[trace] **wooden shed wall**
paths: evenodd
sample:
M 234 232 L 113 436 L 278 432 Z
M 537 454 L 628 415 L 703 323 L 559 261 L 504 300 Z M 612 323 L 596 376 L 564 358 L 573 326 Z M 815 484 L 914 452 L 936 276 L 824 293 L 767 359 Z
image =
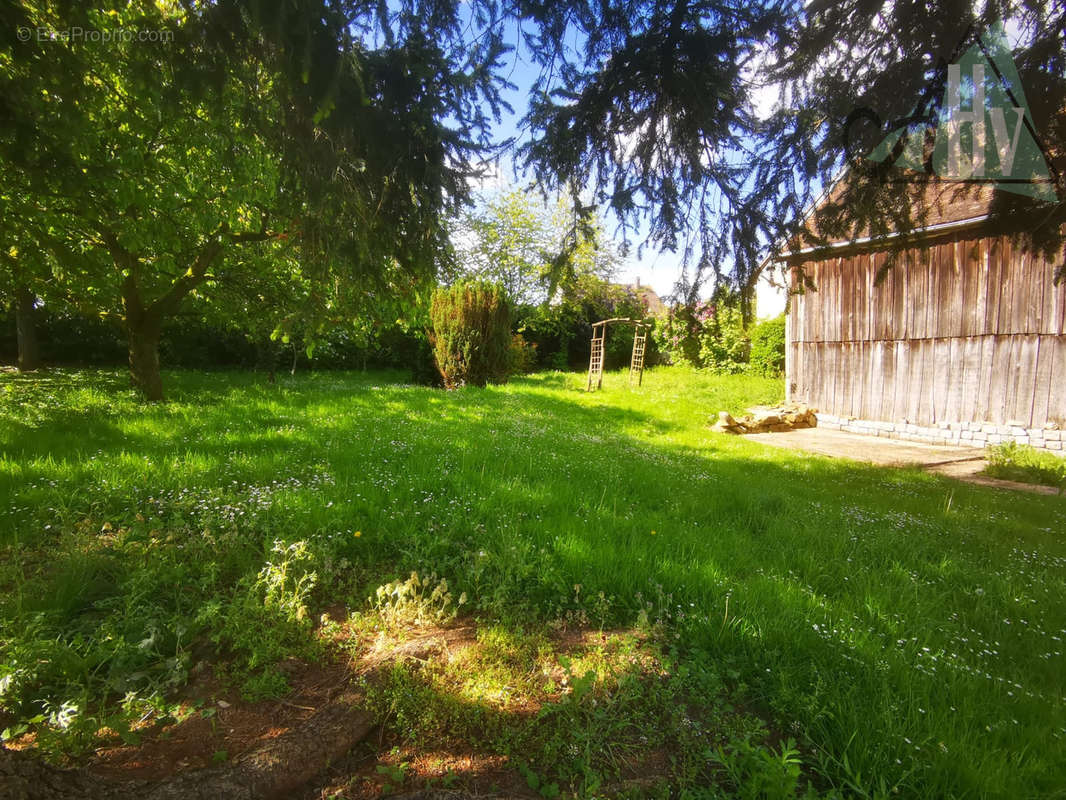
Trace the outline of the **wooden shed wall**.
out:
M 818 289 L 793 296 L 788 321 L 787 383 L 791 399 L 802 400 L 827 413 L 864 419 L 927 425 L 942 422 L 1013 422 L 1036 428 L 1053 421 L 1066 428 L 1066 285 L 1053 283 L 1054 264 L 1014 246 L 1008 237 L 967 236 L 905 250 L 879 285 L 874 278 L 889 256 L 884 252 L 865 252 L 804 263 L 804 270 Z

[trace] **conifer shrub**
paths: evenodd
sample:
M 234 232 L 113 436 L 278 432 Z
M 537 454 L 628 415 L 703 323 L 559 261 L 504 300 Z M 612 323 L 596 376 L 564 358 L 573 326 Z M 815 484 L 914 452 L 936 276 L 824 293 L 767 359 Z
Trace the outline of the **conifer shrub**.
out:
M 501 383 L 506 381 L 512 365 L 511 310 L 501 286 L 473 280 L 436 290 L 431 300 L 430 317 L 432 328 L 430 338 L 436 363 L 445 387 L 451 389 L 466 385 L 485 386 L 488 382 Z

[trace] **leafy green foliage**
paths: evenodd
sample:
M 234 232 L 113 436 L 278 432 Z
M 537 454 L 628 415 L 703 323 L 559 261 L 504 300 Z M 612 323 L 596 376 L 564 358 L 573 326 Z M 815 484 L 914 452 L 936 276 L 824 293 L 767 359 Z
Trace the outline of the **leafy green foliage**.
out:
M 640 299 L 631 287 L 614 284 L 593 275 L 584 275 L 562 287 L 562 295 L 559 302 L 548 305 L 527 306 L 516 308 L 517 330 L 529 341 L 536 345 L 539 366 L 556 369 L 583 368 L 588 364 L 592 324 L 603 319 L 616 318 L 645 319 L 645 309 Z M 632 346 L 632 327 L 619 326 L 608 331 L 605 354 L 607 368 L 620 368 L 629 364 Z M 645 362 L 649 366 L 659 363 L 659 345 L 654 339 L 648 339 Z M 645 320 L 657 325 L 657 320 Z
M 750 340 L 749 369 L 750 373 L 767 377 L 779 377 L 784 374 L 786 341 L 785 317 L 783 313 L 778 317 L 760 322 L 751 328 L 749 336 Z
M 476 15 L 458 26 L 458 5 L 425 13 L 415 4 L 385 15 L 372 5 L 350 9 L 308 0 L 296 3 L 230 3 L 187 6 L 115 3 L 91 9 L 47 2 L 22 6 L 10 23 L 28 29 L 131 29 L 164 31 L 170 41 L 150 44 L 136 39 L 102 43 L 5 39 L 0 66 L 5 121 L 0 139 L 0 195 L 21 213 L 4 215 L 5 249 L 12 242 L 18 264 L 43 253 L 45 277 L 30 286 L 48 301 L 63 302 L 120 320 L 128 334 L 132 378 L 150 399 L 162 399 L 158 347 L 162 324 L 192 302 L 204 316 L 231 321 L 258 339 L 274 332 L 286 342 L 298 330 L 310 342 L 326 327 L 347 323 L 355 313 L 387 314 L 398 297 L 414 302 L 449 247 L 444 219 L 467 196 L 470 155 L 480 150 L 487 123 L 481 100 L 492 110 L 498 81 L 490 68 L 503 50 L 497 31 L 487 29 L 477 48 L 467 52 L 450 46 L 454 39 L 489 23 Z
M 801 759 L 794 740 L 790 739 L 782 743 L 780 751 L 753 743 L 746 739 L 739 739 L 715 750 L 711 758 L 721 765 L 731 784 L 735 796 L 739 800 L 790 800 L 797 797 L 801 784 Z M 806 796 L 810 797 L 814 794 L 809 792 Z
M 606 235 L 604 222 L 598 218 L 580 219 L 573 205 L 560 199 L 553 204 L 538 201 L 530 192 L 519 189 L 508 189 L 491 196 L 477 208 L 455 220 L 453 239 L 456 243 L 457 273 L 500 284 L 515 305 L 537 306 L 564 294 L 587 275 L 609 280 L 617 268 L 621 256 Z
M 745 330 L 739 298 L 726 298 L 679 305 L 672 308 L 661 326 L 657 326 L 654 335 L 662 349 L 668 353 L 672 362 L 707 369 L 717 374 L 740 374 L 746 371 L 750 352 L 750 341 Z
M 654 330 L 653 335 L 659 346 L 672 362 L 706 369 L 716 374 L 749 374 L 767 377 L 779 377 L 783 374 L 785 349 L 785 316 L 746 327 L 743 318 L 741 298 L 733 296 L 689 305 L 675 306 Z
M 701 365 L 716 374 L 739 374 L 746 371 L 750 353 L 750 341 L 744 328 L 741 309 L 737 303 L 718 302 L 715 306 L 715 312 L 709 321 L 703 328 L 700 339 L 699 361 Z
M 1039 450 L 1027 445 L 1020 445 L 1014 442 L 989 446 L 986 451 L 988 464 L 983 472 L 993 477 L 1059 487 L 1066 491 L 1066 459 L 1053 453 Z
M 537 358 L 537 345 L 526 340 L 521 333 L 512 334 L 510 351 L 511 357 L 511 369 L 513 373 L 522 374 L 532 372 L 536 366 Z
M 501 287 L 480 281 L 462 281 L 450 287 L 438 289 L 432 297 L 430 316 L 432 327 L 431 341 L 438 369 L 446 388 L 452 389 L 466 385 L 483 386 L 490 382 L 499 383 L 506 381 L 511 369 L 511 308 Z

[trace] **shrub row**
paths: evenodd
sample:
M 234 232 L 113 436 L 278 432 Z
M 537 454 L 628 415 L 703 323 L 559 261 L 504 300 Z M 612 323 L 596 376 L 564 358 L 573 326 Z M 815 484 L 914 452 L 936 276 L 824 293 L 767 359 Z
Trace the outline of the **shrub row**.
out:
M 768 377 L 778 377 L 783 374 L 785 363 L 785 319 L 784 315 L 745 327 L 739 305 L 735 303 L 710 301 L 676 308 L 655 328 L 654 336 L 664 357 L 672 363 L 687 364 L 719 374 L 751 374 Z

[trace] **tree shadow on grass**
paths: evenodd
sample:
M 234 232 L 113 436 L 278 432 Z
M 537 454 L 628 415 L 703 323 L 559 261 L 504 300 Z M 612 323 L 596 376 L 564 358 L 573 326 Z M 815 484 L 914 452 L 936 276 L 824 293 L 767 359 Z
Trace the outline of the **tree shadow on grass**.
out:
M 1053 632 L 1065 624 L 1061 570 L 1066 545 L 1054 532 L 1066 529 L 1066 506 L 1060 498 L 1023 496 L 964 485 L 923 473 L 789 453 L 714 434 L 680 445 L 649 438 L 670 425 L 648 413 L 541 392 L 519 394 L 506 389 L 449 393 L 389 386 L 348 391 L 340 380 L 335 404 L 291 391 L 256 395 L 235 419 L 221 400 L 187 416 L 160 417 L 155 430 L 115 429 L 112 419 L 89 421 L 108 442 L 102 461 L 130 452 L 159 465 L 177 457 L 186 467 L 169 472 L 149 466 L 142 474 L 172 488 L 189 483 L 220 492 L 226 505 L 254 502 L 246 486 L 321 469 L 331 481 L 286 488 L 252 521 L 235 523 L 243 534 L 220 543 L 241 553 L 217 553 L 196 566 L 210 572 L 213 559 L 231 564 L 213 592 L 255 575 L 270 557 L 264 542 L 307 540 L 323 582 L 309 613 L 339 600 L 359 608 L 371 589 L 413 569 L 441 574 L 482 614 L 505 619 L 548 619 L 572 615 L 627 624 L 640 618 L 674 632 L 686 658 L 716 662 L 826 750 L 833 759 L 893 782 L 918 766 L 904 739 L 942 741 L 949 754 L 922 756 L 923 792 L 963 791 L 990 777 L 1023 793 L 1052 785 L 1057 773 L 1048 764 L 1061 677 L 1030 631 Z M 972 726 L 952 724 L 952 707 L 976 720 L 1006 679 L 1032 694 L 1009 701 L 1022 726 L 974 734 Z M 84 483 L 94 474 L 89 466 L 74 479 L 58 467 L 66 430 L 60 419 L 37 430 L 48 444 L 31 468 L 40 479 Z M 117 515 L 114 525 L 137 524 L 128 482 L 94 487 L 91 511 Z M 985 766 L 1020 737 L 1031 742 L 1028 761 L 967 777 L 949 755 L 964 749 Z M 1018 624 L 1018 597 L 1040 603 Z M 21 503 L 26 494 L 10 480 L 0 488 Z M 921 648 L 943 653 L 939 665 L 926 666 Z M 180 440 L 185 419 L 198 423 L 188 441 Z M 961 636 L 990 651 L 970 656 Z M 182 537 L 158 545 L 179 555 Z M 191 531 L 206 518 L 187 517 Z

